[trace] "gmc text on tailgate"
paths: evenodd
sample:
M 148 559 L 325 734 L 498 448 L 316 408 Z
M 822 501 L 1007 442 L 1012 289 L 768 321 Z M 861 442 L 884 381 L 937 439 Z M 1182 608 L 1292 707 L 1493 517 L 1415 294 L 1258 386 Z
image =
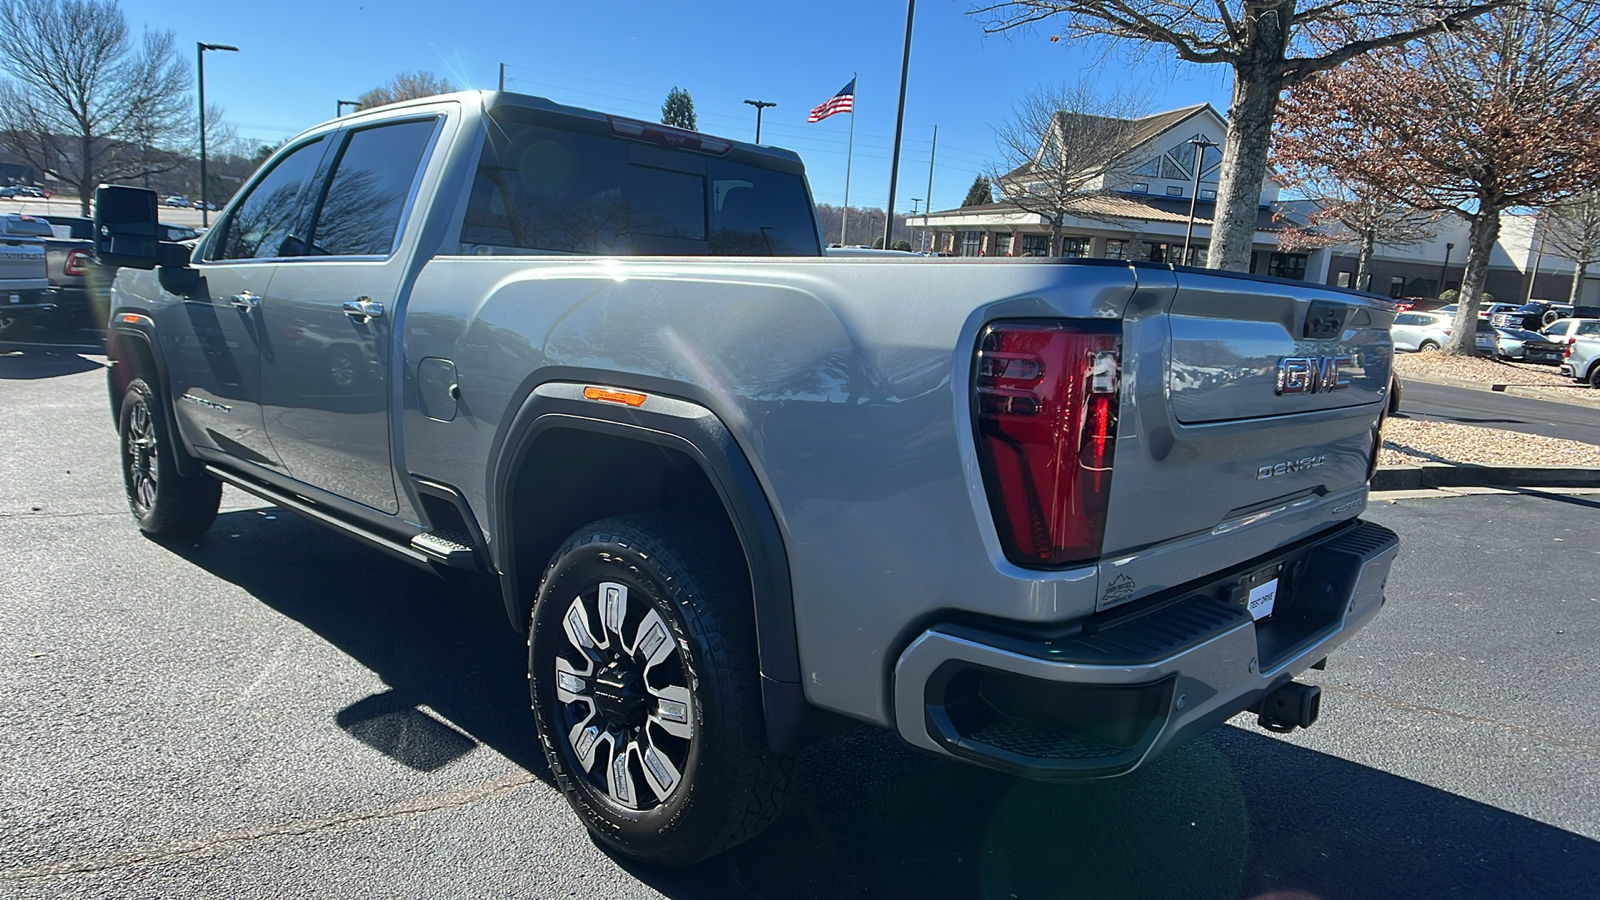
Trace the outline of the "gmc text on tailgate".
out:
M 498 92 L 447 95 L 375 109 L 323 124 L 286 143 L 192 248 L 158 241 L 154 194 L 105 186 L 97 199 L 99 262 L 121 268 L 113 287 L 110 390 L 130 508 L 151 537 L 193 537 L 210 526 L 227 482 L 422 568 L 495 583 L 512 626 L 527 633 L 532 719 L 558 784 L 587 827 L 618 852 L 659 865 L 691 864 L 753 835 L 777 817 L 796 753 L 854 720 L 889 729 L 920 750 L 1035 779 L 1113 777 L 1247 709 L 1274 731 L 1308 726 L 1318 718 L 1318 689 L 1293 679 L 1348 639 L 1380 609 L 1396 536 L 1362 519 L 1391 372 L 1391 305 L 1375 297 L 1300 283 L 1149 264 L 826 255 L 800 160 L 794 154 Z

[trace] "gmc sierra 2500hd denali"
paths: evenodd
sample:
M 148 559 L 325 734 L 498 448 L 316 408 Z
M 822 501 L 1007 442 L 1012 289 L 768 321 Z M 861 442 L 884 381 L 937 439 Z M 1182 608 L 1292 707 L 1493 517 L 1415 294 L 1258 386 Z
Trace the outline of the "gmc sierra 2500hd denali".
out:
M 512 625 L 527 632 L 533 720 L 558 783 L 585 824 L 619 852 L 660 864 L 689 864 L 747 838 L 776 817 L 795 753 L 851 718 L 890 729 L 919 749 L 1036 779 L 1113 777 L 1246 709 L 1277 731 L 1312 724 L 1318 691 L 1295 681 L 1376 614 L 1397 542 L 1392 532 L 1362 520 L 1390 375 L 1392 305 L 1371 296 L 1298 283 L 1150 264 L 826 256 L 800 160 L 793 154 L 502 93 L 465 93 L 383 107 L 319 125 L 283 146 L 192 248 L 158 242 L 152 193 L 104 186 L 97 200 L 99 261 L 121 268 L 113 287 L 109 387 L 131 509 L 150 536 L 195 536 L 212 522 L 225 481 L 424 568 L 482 573 L 496 580 Z

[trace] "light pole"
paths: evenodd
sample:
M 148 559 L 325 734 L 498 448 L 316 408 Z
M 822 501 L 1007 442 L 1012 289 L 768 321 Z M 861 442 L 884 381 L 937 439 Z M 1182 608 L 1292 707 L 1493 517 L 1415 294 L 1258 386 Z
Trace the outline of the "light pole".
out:
M 338 100 L 336 110 L 336 118 L 342 116 L 344 107 L 349 106 L 359 110 L 361 105 L 358 101 Z
M 1453 242 L 1447 242 L 1446 247 L 1446 254 L 1443 262 L 1441 266 L 1438 294 L 1442 294 L 1445 288 L 1447 273 L 1450 257 L 1454 247 Z M 1357 284 L 1356 289 L 1360 290 L 1365 289 Z
M 1196 147 L 1196 158 L 1194 162 L 1194 170 L 1193 189 L 1181 264 L 1192 265 L 1190 258 L 1190 248 L 1195 221 L 1200 180 L 1203 167 L 1205 149 L 1220 146 L 1200 133 L 1186 142 Z
M 762 111 L 766 108 L 776 107 L 777 103 L 773 102 L 746 99 L 743 102 L 756 108 L 757 112 L 757 119 L 755 137 L 755 143 L 760 145 L 761 125 Z
M 202 214 L 202 226 L 207 228 L 209 216 L 206 179 L 206 140 L 204 78 L 204 53 L 209 50 L 238 52 L 237 46 L 197 42 L 199 117 L 200 141 L 200 202 Z

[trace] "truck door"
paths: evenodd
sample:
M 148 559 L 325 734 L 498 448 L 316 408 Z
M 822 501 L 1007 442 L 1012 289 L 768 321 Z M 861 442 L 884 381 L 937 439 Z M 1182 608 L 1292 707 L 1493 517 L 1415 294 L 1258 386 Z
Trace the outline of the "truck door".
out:
M 215 449 L 246 462 L 279 468 L 281 462 L 266 436 L 261 405 L 261 360 L 274 351 L 262 330 L 261 307 L 267 300 L 278 261 L 291 248 L 305 190 L 326 149 L 327 138 L 318 136 L 278 158 L 213 230 L 194 263 L 200 274 L 199 289 L 185 297 L 180 310 L 162 320 L 161 331 L 168 354 L 174 410 L 180 426 L 195 445 Z
M 302 481 L 388 514 L 398 511 L 390 444 L 390 393 L 396 376 L 393 343 L 397 301 L 408 270 L 411 255 L 399 251 L 401 234 L 416 197 L 420 176 L 441 119 L 431 114 L 414 119 L 392 120 L 340 133 L 308 220 L 311 224 L 298 258 L 282 261 L 274 277 L 271 302 L 262 307 L 263 320 L 276 352 L 263 360 L 263 392 L 268 434 L 291 475 Z

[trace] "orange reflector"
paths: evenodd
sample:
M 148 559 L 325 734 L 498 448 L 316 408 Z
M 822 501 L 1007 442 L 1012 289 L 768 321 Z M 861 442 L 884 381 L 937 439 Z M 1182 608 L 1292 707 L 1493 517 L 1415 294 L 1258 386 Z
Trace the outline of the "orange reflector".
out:
M 633 407 L 640 407 L 648 398 L 645 394 L 600 387 L 589 386 L 584 388 L 584 395 L 586 399 L 618 403 Z
M 121 318 L 122 321 L 126 323 L 139 323 L 143 317 L 135 314 L 124 314 Z

